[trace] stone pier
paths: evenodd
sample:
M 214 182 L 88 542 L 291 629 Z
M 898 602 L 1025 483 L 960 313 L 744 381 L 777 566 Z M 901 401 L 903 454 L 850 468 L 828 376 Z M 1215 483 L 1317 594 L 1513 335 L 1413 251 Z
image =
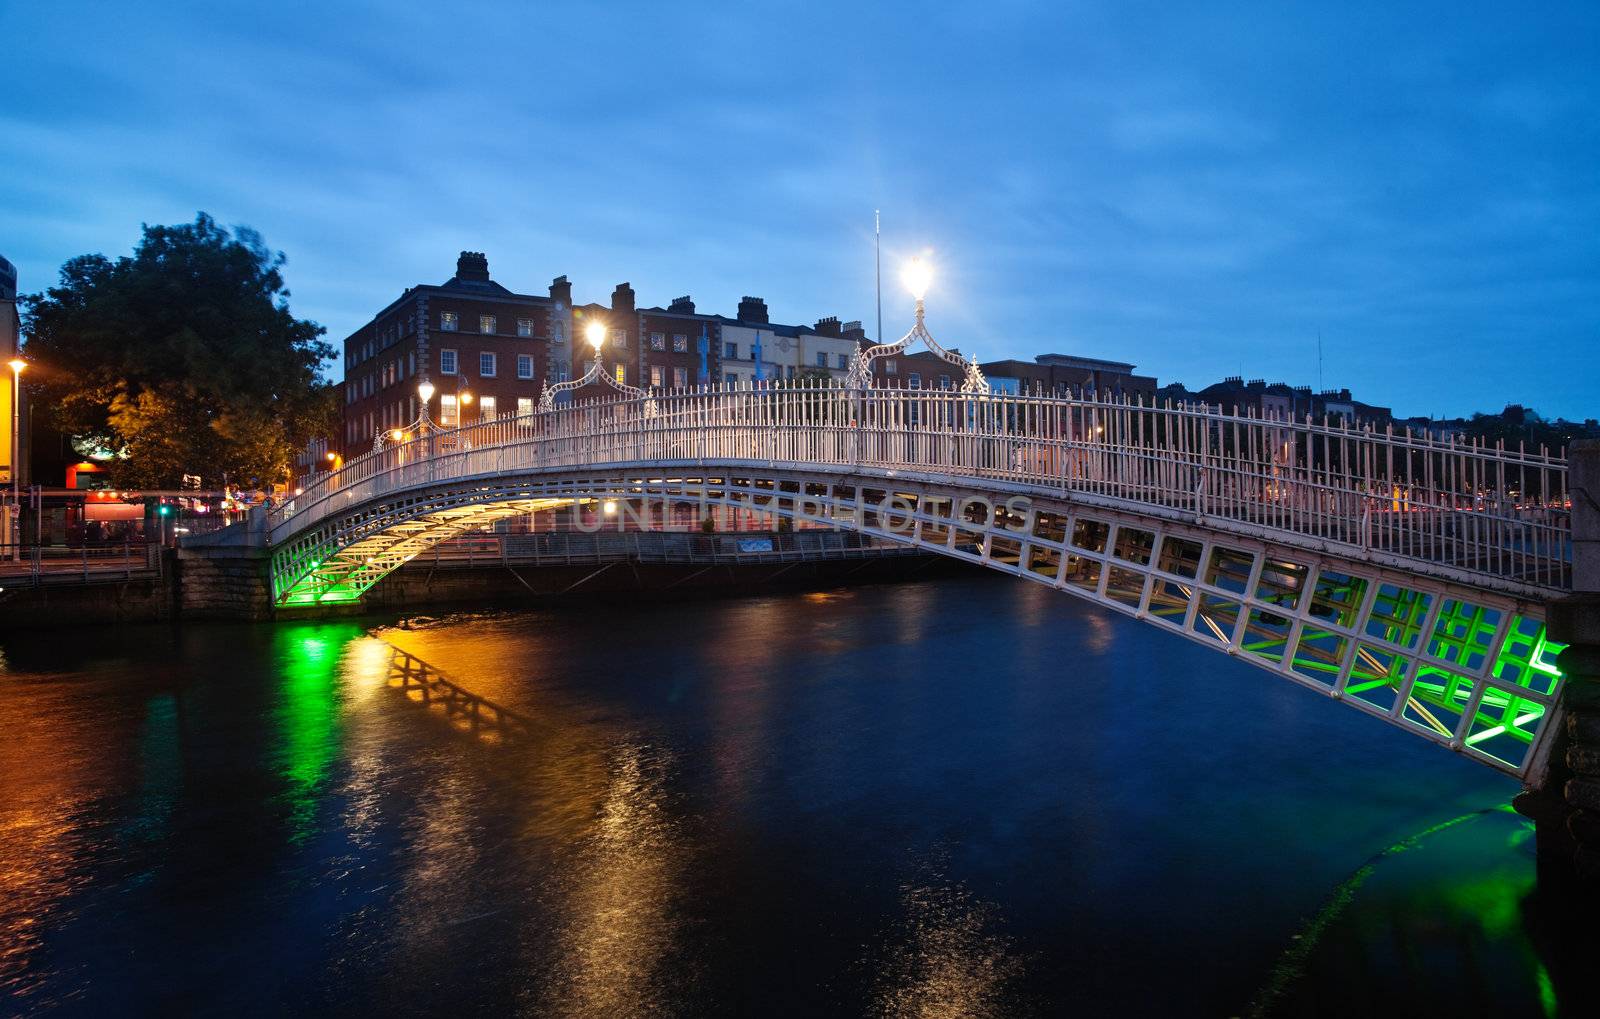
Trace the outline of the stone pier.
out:
M 1530 786 L 1517 800 L 1517 809 L 1536 821 L 1541 889 L 1557 889 L 1589 899 L 1600 899 L 1600 441 L 1578 441 L 1569 454 L 1569 491 L 1572 503 L 1573 559 L 1573 591 L 1548 605 L 1547 624 L 1550 640 L 1568 645 L 1555 662 L 1565 676 L 1559 700 L 1563 723 L 1553 734 L 1546 759 L 1530 777 Z

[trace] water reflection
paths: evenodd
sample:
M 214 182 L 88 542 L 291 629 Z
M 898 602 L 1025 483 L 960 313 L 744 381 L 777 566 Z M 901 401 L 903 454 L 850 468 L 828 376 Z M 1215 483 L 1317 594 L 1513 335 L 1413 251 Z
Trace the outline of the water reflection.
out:
M 943 866 L 927 866 L 917 880 L 901 886 L 899 918 L 878 967 L 872 1014 L 899 1019 L 948 1019 L 1018 1015 L 1023 1006 L 1016 998 L 1017 985 L 1025 974 L 1024 960 L 1018 955 L 1013 940 L 1001 932 L 1001 916 L 996 904 L 979 900 L 967 888 L 945 876 Z
M 595 824 L 583 837 L 561 888 L 556 963 L 543 990 L 540 1011 L 547 1014 L 605 1017 L 673 1012 L 679 994 L 693 983 L 693 973 L 684 965 L 668 966 L 686 921 L 679 906 L 681 869 L 685 850 L 679 822 L 668 804 L 665 783 L 672 759 L 657 748 L 627 744 L 614 749 L 611 778 Z
M 1240 1014 L 1312 916 L 1323 919 L 1274 998 L 1277 1014 L 1480 1011 L 1519 1015 L 1571 997 L 1544 947 L 1550 932 L 1526 905 L 1533 870 L 1520 821 L 1496 811 L 1381 855 L 1406 835 L 1505 800 L 1515 788 L 1501 777 L 1171 635 L 999 577 L 792 597 L 538 611 L 383 633 L 400 651 L 346 623 L 105 633 L 64 647 L 8 643 L 0 688 L 0 987 L 17 1011 L 386 1012 L 981 1015 L 1060 1011 Z M 515 740 L 480 722 L 476 736 L 460 706 L 477 698 L 521 719 Z M 414 677 L 439 672 L 453 693 L 428 697 L 394 677 L 397 662 Z M 1377 852 L 1382 858 L 1353 883 L 1340 884 Z M 1346 906 L 1319 914 L 1330 892 Z

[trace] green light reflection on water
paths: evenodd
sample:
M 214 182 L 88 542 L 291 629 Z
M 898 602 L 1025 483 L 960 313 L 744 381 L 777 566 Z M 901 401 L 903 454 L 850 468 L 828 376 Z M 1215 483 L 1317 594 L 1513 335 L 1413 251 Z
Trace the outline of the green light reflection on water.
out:
M 279 773 L 286 780 L 292 842 L 303 841 L 314 832 L 321 787 L 341 747 L 339 666 L 346 643 L 362 634 L 359 626 L 335 625 L 285 626 L 274 636 L 281 675 L 277 716 L 280 743 L 278 751 Z

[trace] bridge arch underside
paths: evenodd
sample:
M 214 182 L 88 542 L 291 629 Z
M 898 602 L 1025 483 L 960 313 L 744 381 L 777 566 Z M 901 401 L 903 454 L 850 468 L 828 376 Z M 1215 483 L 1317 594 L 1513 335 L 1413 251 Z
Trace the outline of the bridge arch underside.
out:
M 281 607 L 353 602 L 391 571 L 436 543 L 533 510 L 615 500 L 625 509 L 643 504 L 726 506 L 861 531 L 988 567 L 1095 602 L 1260 667 L 1509 774 L 1526 778 L 1551 727 L 1561 675 L 1553 663 L 1561 647 L 1546 640 L 1543 605 L 1516 596 L 1366 558 L 1357 550 L 1292 545 L 1232 530 L 1226 521 L 1170 519 L 1079 494 L 1041 493 L 999 483 L 847 468 L 836 471 L 731 464 L 724 467 L 637 465 L 464 479 L 384 497 L 329 517 L 280 543 L 272 562 L 274 595 Z

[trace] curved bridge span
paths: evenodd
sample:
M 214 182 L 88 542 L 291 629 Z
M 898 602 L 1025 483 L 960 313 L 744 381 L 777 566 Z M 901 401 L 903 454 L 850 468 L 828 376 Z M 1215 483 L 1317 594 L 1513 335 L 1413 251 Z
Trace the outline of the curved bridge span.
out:
M 1561 680 L 1544 629 L 1544 602 L 1568 589 L 1571 528 L 1563 458 L 1440 442 L 1411 435 L 1106 400 L 840 387 L 713 389 L 583 403 L 454 430 L 427 428 L 330 473 L 268 515 L 274 597 L 281 607 L 352 601 L 393 569 L 443 540 L 515 515 L 571 504 L 616 503 L 621 515 L 640 505 L 727 506 L 868 533 L 986 566 L 1100 603 L 1293 680 L 1503 771 L 1524 776 L 1537 767 Z

